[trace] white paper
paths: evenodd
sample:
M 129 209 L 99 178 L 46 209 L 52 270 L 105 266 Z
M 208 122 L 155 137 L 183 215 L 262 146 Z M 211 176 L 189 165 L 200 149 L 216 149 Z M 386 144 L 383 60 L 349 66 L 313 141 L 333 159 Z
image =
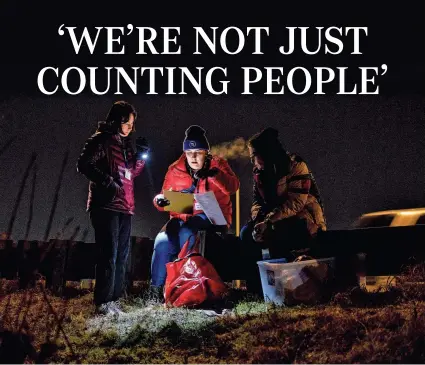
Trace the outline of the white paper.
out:
M 194 210 L 203 210 L 201 205 L 195 200 Z
M 203 194 L 194 194 L 196 200 L 202 208 L 202 209 L 213 225 L 227 225 L 227 222 L 216 199 L 214 194 L 211 190 Z

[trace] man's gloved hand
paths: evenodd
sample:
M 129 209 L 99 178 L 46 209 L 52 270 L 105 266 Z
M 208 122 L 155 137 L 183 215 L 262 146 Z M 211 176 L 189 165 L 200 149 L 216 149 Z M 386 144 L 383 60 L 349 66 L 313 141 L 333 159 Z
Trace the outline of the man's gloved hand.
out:
M 136 140 L 136 159 L 140 160 L 145 159 L 148 157 L 148 154 L 150 150 L 148 143 L 146 139 L 147 138 L 139 137 Z
M 270 235 L 272 230 L 274 230 L 274 227 L 272 223 L 267 219 L 263 221 L 256 224 L 255 225 L 252 234 L 252 236 L 255 242 L 261 242 L 261 243 L 265 241 L 269 238 Z
M 254 228 L 252 232 L 252 236 L 255 242 L 264 242 L 264 235 L 267 228 L 267 226 L 265 222 L 258 222 L 260 223 L 255 224 Z
M 159 195 L 156 199 L 156 204 L 160 207 L 164 207 L 170 205 L 170 201 L 163 196 L 164 195 Z
M 215 168 L 210 168 L 212 169 L 202 169 L 195 172 L 194 175 L 195 179 L 203 179 L 208 177 L 212 177 L 216 176 L 219 172 L 219 169 Z
M 261 207 L 260 210 L 255 214 L 252 216 L 251 217 L 251 221 L 253 222 L 254 226 L 258 223 L 264 221 L 266 217 L 264 213 Z

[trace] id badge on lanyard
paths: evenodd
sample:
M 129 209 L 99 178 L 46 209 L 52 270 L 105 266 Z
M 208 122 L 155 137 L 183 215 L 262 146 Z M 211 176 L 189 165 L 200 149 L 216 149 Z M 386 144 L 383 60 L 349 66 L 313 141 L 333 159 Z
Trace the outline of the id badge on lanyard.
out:
M 123 154 L 125 165 L 125 171 L 124 173 L 125 179 L 130 180 L 131 180 L 132 175 L 131 171 L 128 167 L 127 155 L 125 150 L 123 147 Z

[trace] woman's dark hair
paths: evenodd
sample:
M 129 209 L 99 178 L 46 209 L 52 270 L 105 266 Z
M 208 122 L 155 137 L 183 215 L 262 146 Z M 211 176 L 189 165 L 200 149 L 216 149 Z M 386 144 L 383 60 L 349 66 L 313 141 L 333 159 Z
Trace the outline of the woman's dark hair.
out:
M 106 122 L 113 132 L 117 132 L 121 129 L 121 124 L 127 123 L 131 114 L 133 114 L 135 121 L 137 117 L 137 113 L 133 105 L 125 101 L 115 101 L 108 113 L 106 118 Z M 135 122 L 133 125 L 132 132 L 135 132 Z

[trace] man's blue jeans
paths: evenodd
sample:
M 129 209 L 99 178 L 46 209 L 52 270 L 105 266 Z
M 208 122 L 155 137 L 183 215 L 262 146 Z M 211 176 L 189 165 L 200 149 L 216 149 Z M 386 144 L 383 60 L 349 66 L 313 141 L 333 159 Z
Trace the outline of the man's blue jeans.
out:
M 166 276 L 166 264 L 176 259 L 181 249 L 187 240 L 190 238 L 190 248 L 194 245 L 197 233 L 200 230 L 206 229 L 212 225 L 205 214 L 199 214 L 192 217 L 186 222 L 176 218 L 170 220 L 156 237 L 151 265 L 151 286 L 160 287 L 165 284 Z

